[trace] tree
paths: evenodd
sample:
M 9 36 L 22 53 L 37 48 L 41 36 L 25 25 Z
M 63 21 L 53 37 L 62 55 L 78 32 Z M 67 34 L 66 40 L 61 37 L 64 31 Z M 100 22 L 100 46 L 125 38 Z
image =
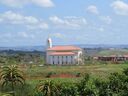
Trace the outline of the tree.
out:
M 82 80 L 81 80 L 79 84 L 78 82 L 77 88 L 78 86 L 78 90 L 79 96 L 95 96 L 95 88 L 92 86 L 95 85 L 91 83 L 93 82 L 91 82 L 89 74 L 86 74 Z
M 22 74 L 20 70 L 18 70 L 18 67 L 14 65 L 9 65 L 11 66 L 5 66 L 3 67 L 1 73 L 0 71 L 0 76 L 2 87 L 3 89 L 3 87 L 8 85 L 11 84 L 12 91 L 13 93 L 12 92 L 13 96 L 16 95 L 14 93 L 14 89 L 15 85 L 20 83 L 21 84 L 23 85 L 25 81 L 25 79 L 24 79 Z
M 60 92 L 60 96 L 79 96 L 78 93 L 77 89 L 78 91 L 78 89 L 76 85 L 78 84 L 71 82 L 63 82 L 61 85 Z
M 109 82 L 110 90 L 114 93 L 112 94 L 117 94 L 121 96 L 128 96 L 128 90 L 127 92 L 128 88 L 128 83 L 127 70 L 126 69 L 122 72 L 124 72 L 124 74 L 114 73 L 111 74 L 109 78 Z
M 37 92 L 41 92 L 43 96 L 59 96 L 59 91 L 55 83 L 51 80 L 45 80 L 47 81 L 43 81 L 39 83 L 40 84 L 36 86 L 38 87 L 36 89 L 39 91 Z
M 113 96 L 111 91 L 109 87 L 109 81 L 99 79 L 95 79 L 94 82 L 96 89 L 95 93 L 96 91 L 96 96 Z
M 125 68 L 123 71 L 123 72 L 127 77 L 128 75 L 128 68 Z

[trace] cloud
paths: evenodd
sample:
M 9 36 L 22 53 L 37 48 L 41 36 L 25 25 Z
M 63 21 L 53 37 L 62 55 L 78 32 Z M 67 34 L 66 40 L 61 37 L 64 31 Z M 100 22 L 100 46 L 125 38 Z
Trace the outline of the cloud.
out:
M 101 26 L 98 30 L 98 31 L 103 32 L 105 29 L 102 27 Z
M 18 34 L 19 36 L 24 38 L 28 38 L 30 36 L 25 32 L 19 32 Z
M 56 16 L 53 16 L 49 18 L 50 20 L 51 21 L 55 24 L 66 24 L 66 22 L 61 19 L 60 18 Z
M 5 24 L 16 25 L 20 25 L 25 26 L 30 29 L 48 29 L 48 24 L 39 19 L 36 18 L 32 16 L 26 16 L 16 13 L 15 13 L 11 11 L 8 11 L 2 14 L 0 14 L 0 24 Z
M 112 20 L 110 16 L 100 16 L 100 18 L 103 22 L 107 24 L 111 24 Z
M 116 14 L 121 15 L 128 15 L 128 4 L 122 1 L 116 1 L 112 3 L 111 6 L 114 10 L 116 13 Z
M 53 7 L 54 5 L 52 1 L 50 0 L 29 0 L 31 1 L 35 4 L 40 6 L 43 7 Z
M 27 28 L 31 30 L 36 29 L 48 29 L 49 27 L 47 23 L 40 23 L 37 25 L 33 24 L 29 25 L 26 25 Z
M 95 15 L 99 14 L 99 12 L 96 6 L 95 5 L 92 5 L 88 6 L 86 10 L 88 10 L 86 11 L 93 14 L 97 14 Z
M 17 24 L 26 24 L 24 23 L 32 24 L 40 22 L 38 21 L 39 20 L 31 16 L 24 16 L 20 14 L 12 12 L 13 11 L 8 11 L 2 14 L 0 14 L 0 16 L 2 20 L 2 21 L 6 21 L 6 23 Z
M 20 38 L 29 39 L 27 38 L 32 39 L 36 37 L 31 33 L 31 34 L 28 32 L 19 32 L 15 35 Z
M 63 18 L 60 18 L 56 16 L 53 16 L 49 18 L 50 21 L 58 27 L 65 28 L 76 28 L 74 29 L 78 28 L 82 28 L 80 27 L 87 25 L 87 22 L 85 18 L 81 17 L 71 16 L 67 16 Z
M 53 7 L 54 6 L 54 2 L 53 4 L 52 0 L 1 0 L 0 3 L 4 4 L 11 7 L 24 7 L 22 6 L 32 4 L 42 7 Z
M 62 34 L 60 33 L 53 33 L 52 36 L 56 38 L 62 39 L 66 37 Z
M 15 41 L 22 40 L 26 40 L 24 39 L 29 40 L 36 38 L 35 37 L 34 33 L 28 32 L 24 31 L 26 32 L 2 32 L 4 33 L 0 35 L 0 41 L 2 41 L 2 42 L 6 40 L 6 41 L 10 41 L 9 42 L 14 40 Z M 14 33 L 15 33 L 15 34 L 14 35 Z

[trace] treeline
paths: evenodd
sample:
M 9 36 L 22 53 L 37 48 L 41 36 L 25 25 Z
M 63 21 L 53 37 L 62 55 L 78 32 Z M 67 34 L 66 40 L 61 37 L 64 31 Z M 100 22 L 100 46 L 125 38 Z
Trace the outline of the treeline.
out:
M 65 82 L 61 83 L 50 80 L 43 81 L 36 87 L 37 91 L 36 90 L 36 95 L 33 96 L 128 96 L 128 69 L 125 69 L 122 74 L 116 73 L 112 73 L 107 80 L 100 79 L 96 78 L 91 78 L 89 74 L 85 74 L 85 77 L 84 75 L 83 79 L 78 82 L 72 83 L 74 82 Z
M 123 70 L 122 73 L 111 73 L 109 77 L 106 79 L 96 78 L 90 77 L 90 75 L 89 74 L 85 74 L 85 76 L 81 79 L 77 79 L 80 80 L 75 82 L 67 81 L 58 81 L 49 79 L 45 80 L 41 80 L 36 84 L 34 84 L 34 82 L 30 84 L 31 83 L 26 83 L 25 79 L 21 71 L 15 66 L 6 66 L 8 67 L 3 67 L 0 74 L 1 81 L 0 82 L 1 86 L 0 87 L 2 92 L 0 96 L 4 96 L 6 95 L 2 93 L 7 93 L 8 95 L 6 96 L 128 96 L 128 68 Z
M 6 50 L 2 50 L 4 51 L 0 51 L 0 65 L 3 65 L 8 64 L 6 65 L 13 64 L 43 64 L 45 61 L 45 52 L 35 51 L 20 51 Z

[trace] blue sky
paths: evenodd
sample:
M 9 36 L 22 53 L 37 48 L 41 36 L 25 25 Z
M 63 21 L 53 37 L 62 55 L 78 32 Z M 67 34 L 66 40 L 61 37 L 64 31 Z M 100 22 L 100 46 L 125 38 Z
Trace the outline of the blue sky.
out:
M 61 45 L 78 44 L 128 44 L 128 10 L 128 0 L 0 0 L 0 46 L 24 46 L 45 45 L 46 43 L 46 38 L 51 37 L 54 45 L 61 44 Z

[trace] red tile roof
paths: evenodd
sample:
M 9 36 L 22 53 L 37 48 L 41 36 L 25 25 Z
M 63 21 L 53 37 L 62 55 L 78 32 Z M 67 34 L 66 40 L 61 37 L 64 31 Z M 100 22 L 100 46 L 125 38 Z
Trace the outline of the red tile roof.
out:
M 123 55 L 124 57 L 128 57 L 128 55 Z
M 65 51 L 70 50 L 81 50 L 81 48 L 74 46 L 55 46 L 51 48 L 46 49 L 48 50 L 57 51 L 62 51 L 65 50 L 63 51 L 67 50 Z
M 48 54 L 51 55 L 61 56 L 74 55 L 76 54 L 72 52 L 53 52 Z
M 110 57 L 116 57 L 116 55 L 109 55 L 111 56 L 107 56 Z

